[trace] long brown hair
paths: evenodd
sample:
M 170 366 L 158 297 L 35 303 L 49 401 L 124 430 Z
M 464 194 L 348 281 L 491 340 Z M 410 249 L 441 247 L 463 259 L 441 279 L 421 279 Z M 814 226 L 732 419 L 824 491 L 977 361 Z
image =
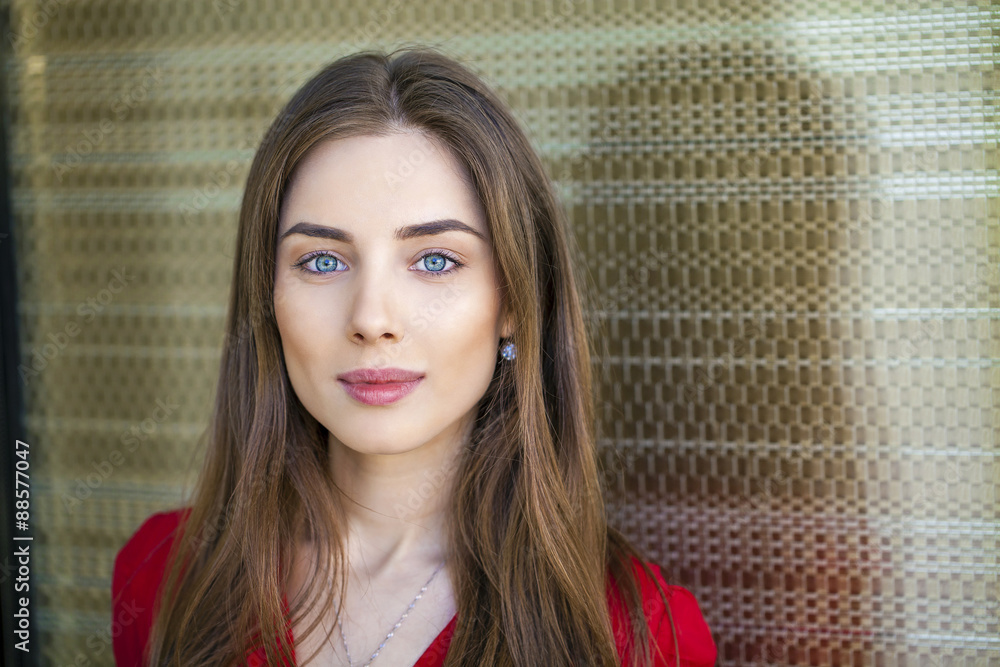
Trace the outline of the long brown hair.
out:
M 176 540 L 150 643 L 150 662 L 159 665 L 234 665 L 262 643 L 270 665 L 291 659 L 281 591 L 296 538 L 304 529 L 320 550 L 312 571 L 315 581 L 326 581 L 332 567 L 342 592 L 347 581 L 340 500 L 328 466 L 327 431 L 303 407 L 289 383 L 274 313 L 275 243 L 283 194 L 293 172 L 310 148 L 332 139 L 416 129 L 440 140 L 464 164 L 486 211 L 505 307 L 516 327 L 517 360 L 500 364 L 480 405 L 471 440 L 458 457 L 450 506 L 450 559 L 458 621 L 445 665 L 619 665 L 606 596 L 608 568 L 623 593 L 631 622 L 630 640 L 635 665 L 650 664 L 651 639 L 629 556 L 642 557 L 606 520 L 596 447 L 591 345 L 565 216 L 536 152 L 503 102 L 474 73 L 434 50 L 412 49 L 392 54 L 363 53 L 343 58 L 324 68 L 295 94 L 266 133 L 252 164 L 242 203 L 225 342 L 205 460 L 180 539 Z M 289 609 L 294 618 L 316 607 L 332 610 L 332 591 L 318 591 Z

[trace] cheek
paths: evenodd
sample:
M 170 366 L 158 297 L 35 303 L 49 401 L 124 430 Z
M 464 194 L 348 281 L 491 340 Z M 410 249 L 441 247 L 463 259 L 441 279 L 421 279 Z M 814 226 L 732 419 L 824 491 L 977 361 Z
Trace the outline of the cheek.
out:
M 275 291 L 274 311 L 286 365 L 290 374 L 309 371 L 311 359 L 317 356 L 327 346 L 323 336 L 330 331 L 329 322 L 324 326 L 321 312 L 307 295 L 290 290 L 279 289 Z
M 439 304 L 430 304 L 426 311 L 428 315 L 428 329 L 437 341 L 435 345 L 442 353 L 452 356 L 459 360 L 468 354 L 492 355 L 492 349 L 496 346 L 497 328 L 499 313 L 499 302 L 494 291 L 487 289 L 465 291 L 465 293 L 452 292 L 450 299 L 442 296 Z

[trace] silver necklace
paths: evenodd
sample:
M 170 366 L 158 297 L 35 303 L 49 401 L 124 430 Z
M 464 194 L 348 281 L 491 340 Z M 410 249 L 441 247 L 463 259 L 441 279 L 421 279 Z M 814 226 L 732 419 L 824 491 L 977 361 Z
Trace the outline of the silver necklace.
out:
M 385 638 L 369 658 L 363 667 L 369 667 L 388 642 L 394 635 L 417 602 L 423 595 L 437 574 L 445 564 L 443 560 L 438 566 L 396 623 L 393 627 L 387 634 Z M 350 667 L 354 667 L 354 663 L 350 653 L 342 625 L 339 611 L 338 609 L 337 621 L 346 656 Z

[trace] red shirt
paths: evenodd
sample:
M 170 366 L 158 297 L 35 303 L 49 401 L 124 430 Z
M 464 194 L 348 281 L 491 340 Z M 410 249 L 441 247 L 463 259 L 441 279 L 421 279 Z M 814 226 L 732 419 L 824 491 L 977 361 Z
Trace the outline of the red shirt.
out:
M 113 608 L 112 613 L 113 650 L 118 667 L 140 666 L 153 621 L 153 602 L 164 574 L 171 542 L 185 509 L 155 514 L 146 520 L 120 551 L 115 559 L 112 583 Z M 651 568 L 668 595 L 676 628 L 683 667 L 712 667 L 716 659 L 716 647 L 694 596 L 681 586 L 667 586 L 657 565 L 650 563 Z M 645 573 L 637 559 L 632 560 L 639 579 L 644 611 L 649 623 L 650 635 L 668 659 L 666 663 L 656 662 L 657 667 L 673 667 L 675 658 L 672 634 L 664 606 L 653 582 Z M 456 615 L 426 650 L 414 667 L 442 667 L 457 621 Z M 609 587 L 607 597 L 616 638 L 627 636 L 628 616 L 617 588 Z M 258 667 L 266 664 L 265 654 L 262 648 L 247 656 L 247 667 Z M 629 656 L 620 641 L 617 652 L 624 663 Z M 292 632 L 289 626 L 288 637 L 292 642 Z

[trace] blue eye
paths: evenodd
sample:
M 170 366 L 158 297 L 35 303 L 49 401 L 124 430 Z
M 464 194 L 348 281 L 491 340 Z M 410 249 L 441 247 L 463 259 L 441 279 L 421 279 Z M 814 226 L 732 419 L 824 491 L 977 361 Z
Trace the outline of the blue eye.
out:
M 327 272 L 335 270 L 338 260 L 332 256 L 326 255 L 324 256 L 318 256 L 316 259 L 316 270 L 322 272 Z
M 342 272 L 346 269 L 346 265 L 337 257 L 325 251 L 319 251 L 306 255 L 293 266 L 302 272 L 315 275 Z M 455 257 L 448 253 L 441 251 L 430 251 L 419 258 L 418 265 L 422 264 L 424 269 L 418 269 L 418 272 L 436 276 L 448 275 L 465 265 Z M 449 262 L 453 265 L 448 267 Z
M 450 274 L 464 265 L 453 256 L 448 253 L 440 251 L 432 251 L 427 253 L 420 258 L 420 262 L 427 271 L 418 271 L 438 276 L 443 275 Z M 452 267 L 446 268 L 448 262 L 451 262 Z
M 431 271 L 438 272 L 445 267 L 447 260 L 441 255 L 428 255 L 423 258 L 425 268 Z
M 299 269 L 308 273 L 328 273 L 337 272 L 338 265 L 343 263 L 334 256 L 324 252 L 316 252 L 305 257 L 294 266 Z

